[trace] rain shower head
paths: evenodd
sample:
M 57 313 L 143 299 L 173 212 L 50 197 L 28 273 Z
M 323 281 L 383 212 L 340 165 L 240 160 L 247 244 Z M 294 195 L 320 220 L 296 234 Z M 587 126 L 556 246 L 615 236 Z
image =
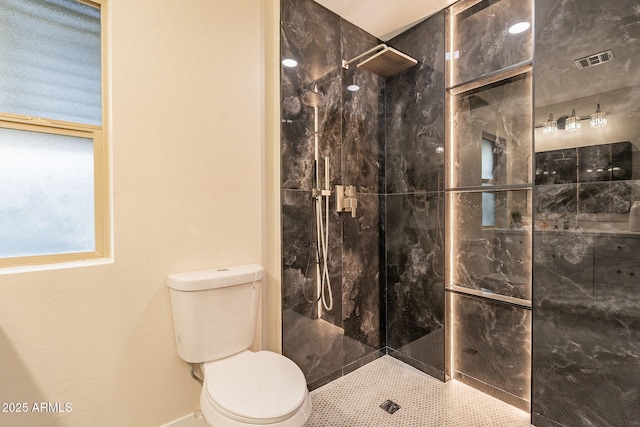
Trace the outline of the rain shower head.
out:
M 379 51 L 358 64 L 357 67 L 381 76 L 385 78 L 405 70 L 417 64 L 417 60 L 395 49 L 384 44 L 380 44 L 366 52 L 348 61 L 343 61 L 343 67 L 346 68 L 352 63 L 374 52 Z
M 386 78 L 405 70 L 417 64 L 417 60 L 391 47 L 386 47 L 385 49 L 358 64 L 357 67 L 368 71 Z

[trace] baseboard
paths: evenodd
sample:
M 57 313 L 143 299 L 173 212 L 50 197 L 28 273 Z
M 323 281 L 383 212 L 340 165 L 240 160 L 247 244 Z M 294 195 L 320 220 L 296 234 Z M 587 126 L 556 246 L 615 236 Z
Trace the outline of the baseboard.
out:
M 170 422 L 159 427 L 206 427 L 206 423 L 202 420 L 196 419 L 193 413 L 185 415 L 185 416 Z

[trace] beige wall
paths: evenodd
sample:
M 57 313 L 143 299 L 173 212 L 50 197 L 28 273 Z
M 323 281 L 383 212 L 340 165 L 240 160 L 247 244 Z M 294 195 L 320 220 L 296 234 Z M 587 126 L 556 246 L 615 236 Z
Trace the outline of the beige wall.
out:
M 275 305 L 279 300 L 277 253 L 266 256 L 265 251 L 279 246 L 266 238 L 268 227 L 279 222 L 277 213 L 264 211 L 274 205 L 277 191 L 270 187 L 278 169 L 270 141 L 277 136 L 277 127 L 265 126 L 265 120 L 275 116 L 273 99 L 269 105 L 265 96 L 264 63 L 273 64 L 273 2 L 260 0 L 111 0 L 109 5 L 111 41 L 114 262 L 102 265 L 0 275 L 0 402 L 57 402 L 73 404 L 71 413 L 0 414 L 0 425 L 25 426 L 157 426 L 184 415 L 198 407 L 199 385 L 190 378 L 187 365 L 176 356 L 169 299 L 165 279 L 168 273 L 245 263 L 268 263 L 268 296 Z M 266 346 L 278 349 L 278 306 L 267 305 Z M 270 240 L 279 238 L 272 230 Z

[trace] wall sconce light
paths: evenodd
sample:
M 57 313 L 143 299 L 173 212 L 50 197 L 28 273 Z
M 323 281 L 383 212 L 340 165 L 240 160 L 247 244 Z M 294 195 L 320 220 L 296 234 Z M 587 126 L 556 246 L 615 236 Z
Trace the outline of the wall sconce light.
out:
M 556 120 L 553 119 L 553 114 L 549 113 L 548 120 L 541 125 L 536 126 L 536 128 L 542 128 L 543 135 L 551 135 L 556 134 L 558 130 L 564 130 L 568 132 L 574 132 L 581 129 L 581 120 L 590 120 L 590 128 L 599 128 L 607 126 L 608 122 L 606 113 L 601 110 L 599 102 L 594 113 L 587 117 L 581 118 L 575 114 L 575 110 L 573 108 L 570 116 L 563 115 Z
M 543 133 L 544 135 L 555 134 L 557 131 L 557 123 L 553 118 L 552 112 L 551 114 L 550 112 L 548 120 L 543 124 Z
M 572 109 L 572 113 L 571 116 L 566 119 L 565 124 L 565 130 L 569 132 L 571 132 L 578 131 L 581 127 L 580 118 L 575 115 L 575 109 Z
M 606 126 L 608 122 L 607 120 L 606 113 L 600 110 L 600 104 L 597 104 L 597 108 L 595 112 L 596 113 L 591 114 L 590 119 L 590 126 L 593 128 L 600 128 Z

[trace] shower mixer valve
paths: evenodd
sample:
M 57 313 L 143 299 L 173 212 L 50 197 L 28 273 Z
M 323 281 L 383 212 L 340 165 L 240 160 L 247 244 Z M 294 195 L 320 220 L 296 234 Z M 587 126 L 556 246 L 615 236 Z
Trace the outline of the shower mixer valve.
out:
M 351 212 L 351 216 L 355 218 L 356 217 L 357 203 L 356 190 L 355 186 L 351 185 L 346 186 L 340 185 L 335 185 L 336 203 L 336 212 Z

